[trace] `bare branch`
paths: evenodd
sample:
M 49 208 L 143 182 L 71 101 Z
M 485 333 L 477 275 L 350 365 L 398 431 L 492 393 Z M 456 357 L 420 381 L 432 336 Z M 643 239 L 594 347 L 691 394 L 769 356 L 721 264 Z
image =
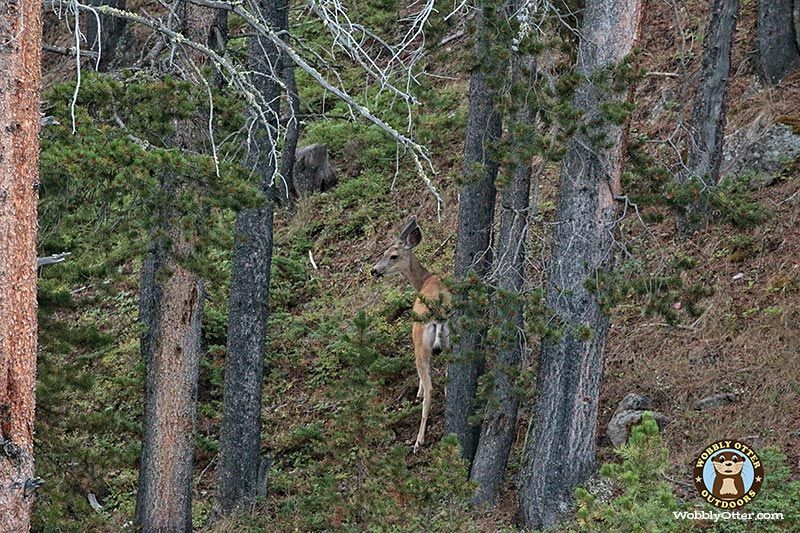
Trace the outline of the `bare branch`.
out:
M 63 252 L 63 253 L 51 255 L 52 256 L 41 257 L 37 258 L 37 267 L 41 267 L 59 263 L 63 262 L 67 257 L 71 255 L 71 252 Z
M 320 71 L 305 60 L 290 43 L 282 38 L 282 32 L 277 32 L 256 15 L 246 9 L 241 1 L 227 2 L 216 0 L 184 0 L 198 6 L 229 11 L 241 17 L 259 36 L 267 39 L 321 86 L 347 104 L 353 110 L 367 120 L 378 127 L 409 152 L 414 162 L 416 172 L 437 202 L 437 214 L 441 213 L 443 199 L 427 173 L 435 173 L 432 162 L 425 148 L 378 117 L 346 91 L 330 82 Z M 277 134 L 267 118 L 266 111 L 270 106 L 255 88 L 250 80 L 253 75 L 268 76 L 283 87 L 279 65 L 272 66 L 272 72 L 256 73 L 241 69 L 206 45 L 192 41 L 158 20 L 109 6 L 89 6 L 74 0 L 52 0 L 51 5 L 76 10 L 88 10 L 96 16 L 102 15 L 117 17 L 138 23 L 154 30 L 172 41 L 173 46 L 183 46 L 205 55 L 216 65 L 230 84 L 245 97 L 248 104 L 271 137 Z M 413 77 L 411 67 L 407 67 L 408 78 L 406 90 L 402 91 L 389 82 L 388 67 L 379 68 L 373 60 L 369 59 L 361 43 L 352 37 L 346 39 L 342 34 L 336 44 L 380 82 L 381 86 L 401 95 L 409 105 L 415 102 L 410 90 Z M 390 47 L 392 55 L 389 64 L 397 64 L 404 53 L 415 55 L 410 43 L 420 38 L 423 23 L 432 9 L 432 0 L 427 0 L 423 11 L 413 17 L 412 26 L 400 46 Z M 360 26 L 350 23 L 350 28 L 370 37 L 376 37 Z M 340 9 L 331 3 L 336 0 L 326 0 L 328 9 Z M 79 32 L 76 36 L 76 48 L 80 45 Z M 277 158 L 281 156 L 276 153 L 272 156 Z
M 64 55 L 75 56 L 77 50 L 73 47 L 69 48 L 46 44 L 42 44 L 42 50 L 49 52 Z M 85 50 L 79 50 L 80 55 L 83 57 L 96 58 L 100 55 L 96 52 Z

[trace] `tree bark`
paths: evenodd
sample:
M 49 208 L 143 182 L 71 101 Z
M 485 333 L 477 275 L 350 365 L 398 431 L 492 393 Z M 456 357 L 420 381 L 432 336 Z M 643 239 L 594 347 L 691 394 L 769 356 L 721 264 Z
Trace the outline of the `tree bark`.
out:
M 191 494 L 198 371 L 201 352 L 201 318 L 204 294 L 202 282 L 198 276 L 181 265 L 176 255 L 192 253 L 193 244 L 180 236 L 175 209 L 167 209 L 161 215 L 165 234 L 175 239 L 171 247 L 167 238 L 155 239 L 143 267 L 140 312 L 146 330 L 142 340 L 142 351 L 146 368 L 144 428 L 136 510 L 137 522 L 145 532 L 191 531 Z M 176 177 L 168 176 L 163 178 L 162 189 L 172 199 L 180 192 Z
M 640 0 L 586 0 L 576 71 L 585 78 L 574 95 L 573 106 L 583 113 L 583 122 L 589 126 L 589 132 L 579 130 L 569 142 L 562 169 L 546 293 L 548 307 L 555 313 L 559 331 L 543 339 L 537 378 L 538 393 L 519 481 L 520 518 L 524 526 L 535 529 L 552 527 L 569 510 L 575 486 L 587 478 L 595 466 L 596 425 L 603 350 L 608 327 L 608 318 L 601 306 L 599 284 L 612 265 L 616 197 L 621 194 L 620 179 L 626 129 L 609 121 L 602 113 L 603 104 L 622 104 L 627 97 L 595 79 L 600 71 L 611 69 L 630 53 L 638 36 L 642 11 Z
M 793 15 L 793 20 L 795 37 L 798 50 L 800 50 L 800 0 L 794 0 Z
M 181 219 L 186 215 L 178 208 L 178 198 L 194 195 L 192 181 L 174 174 L 166 174 L 161 181 L 163 202 L 147 256 L 143 264 L 140 303 L 140 316 L 145 328 L 141 343 L 145 367 L 145 404 L 142 451 L 136 507 L 136 520 L 143 532 L 192 531 L 191 510 L 192 479 L 198 372 L 201 355 L 201 333 L 204 286 L 199 276 L 185 266 L 183 260 L 194 256 L 199 227 L 187 228 Z M 181 31 L 189 39 L 203 43 L 208 41 L 214 17 L 213 11 L 181 2 L 176 11 L 182 26 Z M 181 119 L 175 125 L 174 143 L 181 149 L 194 149 L 204 128 L 198 128 L 195 119 Z M 183 50 L 201 68 L 205 62 L 204 56 Z
M 726 96 L 731 66 L 731 54 L 739 4 L 739 0 L 712 0 L 709 24 L 704 41 L 701 72 L 694 105 L 687 171 L 679 175 L 680 180 L 684 185 L 693 180 L 699 180 L 698 184 L 704 188 L 714 187 L 718 181 L 723 152 L 724 135 L 726 116 Z M 689 234 L 704 224 L 707 217 L 707 206 L 702 202 L 696 202 L 689 206 L 680 223 L 682 233 Z
M 778 83 L 793 69 L 800 64 L 800 49 L 795 31 L 794 16 L 794 0 L 759 0 L 758 4 L 757 45 L 757 70 L 763 82 L 773 85 Z
M 515 391 L 516 375 L 524 352 L 520 336 L 524 326 L 521 293 L 524 282 L 525 244 L 528 222 L 535 214 L 535 205 L 530 207 L 531 162 L 523 147 L 514 147 L 512 139 L 512 150 L 521 156 L 514 168 L 512 181 L 503 189 L 500 204 L 500 224 L 496 247 L 497 253 L 492 277 L 497 289 L 494 299 L 495 322 L 501 329 L 501 342 L 508 347 L 498 351 L 494 372 L 494 382 L 483 420 L 480 437 L 469 477 L 479 485 L 471 501 L 473 505 L 495 505 L 516 431 L 518 396 Z M 514 57 L 513 83 L 525 89 L 515 111 L 513 120 L 522 127 L 531 127 L 535 119 L 525 96 L 532 91 L 536 68 L 532 57 Z
M 689 154 L 688 165 L 691 177 L 708 178 L 708 185 L 714 185 L 718 179 L 722 157 L 726 111 L 725 100 L 731 68 L 731 53 L 739 3 L 739 0 L 712 0 L 709 25 L 704 40 L 701 76 L 697 91 L 693 113 L 692 140 Z
M 300 132 L 300 101 L 295 78 L 295 64 L 285 53 L 282 59 L 282 70 L 281 77 L 286 87 L 290 113 L 288 115 L 289 119 L 286 125 L 286 130 L 282 152 L 280 173 L 284 180 L 283 187 L 279 187 L 280 193 L 278 197 L 285 206 L 291 207 L 294 193 L 294 174 L 295 158 Z M 279 10 L 281 29 L 285 31 L 283 38 L 290 43 L 289 22 L 288 16 L 290 4 L 289 0 L 285 0 Z
M 106 71 L 115 57 L 116 47 L 122 36 L 127 22 L 125 19 L 111 16 L 99 15 L 100 25 L 98 29 L 98 19 L 93 14 L 88 13 L 86 40 L 92 51 L 100 53 L 99 66 L 98 70 Z M 107 5 L 118 9 L 125 10 L 127 0 L 89 0 L 89 5 L 96 6 Z
M 499 166 L 489 152 L 489 145 L 499 139 L 501 134 L 501 117 L 496 107 L 496 95 L 490 84 L 490 73 L 480 65 L 472 72 L 470 80 L 468 120 L 464 152 L 464 184 L 460 193 L 458 231 L 455 256 L 454 278 L 464 281 L 472 272 L 482 279 L 488 272 L 492 261 L 490 243 L 496 193 L 495 182 Z M 457 311 L 451 320 L 458 340 L 453 347 L 454 362 L 448 365 L 445 410 L 445 432 L 457 435 L 464 458 L 471 462 L 476 450 L 480 427 L 472 425 L 469 420 L 475 412 L 474 403 L 478 378 L 483 369 L 483 359 L 481 355 L 482 333 L 464 327 L 464 314 Z M 475 56 L 481 64 L 488 54 L 486 7 L 481 4 L 476 17 Z M 454 296 L 457 307 L 460 297 L 458 291 Z
M 274 147 L 261 122 L 256 121 L 255 141 L 247 155 L 246 164 L 261 181 L 261 187 L 266 200 L 263 206 L 241 211 L 237 216 L 228 322 L 228 341 L 224 383 L 223 416 L 220 438 L 221 458 L 219 477 L 218 505 L 223 514 L 252 501 L 258 494 L 258 476 L 261 435 L 261 409 L 264 353 L 267 336 L 270 272 L 272 253 L 274 184 L 270 183 L 275 169 Z M 249 39 L 249 67 L 254 72 L 270 72 L 270 65 L 280 65 L 280 52 L 267 39 L 256 36 Z M 265 111 L 272 122 L 270 128 L 276 128 L 279 114 L 280 86 L 270 76 L 254 76 L 252 82 L 268 102 L 272 102 L 275 108 Z M 259 11 L 271 27 L 279 27 L 281 16 L 278 5 L 271 0 L 259 0 Z
M 30 483 L 34 475 L 33 438 L 34 425 L 37 334 L 36 299 L 36 247 L 39 155 L 41 47 L 42 26 L 40 1 L 31 0 L 23 2 L 3 2 L 0 6 L 0 37 L 4 43 L 0 50 L 0 116 L 4 122 L 0 126 L 0 531 L 29 531 L 34 494 Z

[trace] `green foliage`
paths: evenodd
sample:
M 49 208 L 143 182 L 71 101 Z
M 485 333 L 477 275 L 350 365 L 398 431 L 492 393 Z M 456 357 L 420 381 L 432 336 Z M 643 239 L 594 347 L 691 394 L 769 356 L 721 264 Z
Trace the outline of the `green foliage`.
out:
M 648 137 L 633 131 L 629 136 L 627 147 L 627 154 L 628 158 L 622 174 L 622 187 L 631 200 L 641 207 L 662 205 L 664 200 L 664 190 L 672 180 L 672 176 L 668 169 L 658 163 L 647 149 Z M 647 220 L 658 221 L 660 214 L 654 210 L 643 213 Z
M 594 292 L 602 290 L 600 298 L 601 303 L 608 312 L 613 307 L 623 308 L 630 306 L 640 310 L 645 317 L 660 315 L 670 324 L 678 324 L 681 316 L 678 309 L 684 309 L 689 316 L 694 317 L 700 316 L 704 310 L 699 304 L 701 300 L 713 294 L 713 287 L 704 281 L 685 285 L 682 275 L 695 267 L 696 261 L 693 257 L 678 255 L 660 264 L 659 268 L 650 270 L 645 266 L 654 258 L 645 251 L 634 247 L 629 247 L 630 257 L 610 275 L 604 274 L 586 282 L 587 289 Z M 645 259 L 640 259 L 635 254 L 641 254 Z
M 96 513 L 89 506 L 84 495 L 93 491 L 108 509 L 119 509 L 132 503 L 138 457 L 139 428 L 137 421 L 139 402 L 133 399 L 140 397 L 141 367 L 136 364 L 138 357 L 137 327 L 128 327 L 120 338 L 101 332 L 118 320 L 131 324 L 136 319 L 129 292 L 109 301 L 107 312 L 112 309 L 121 314 L 102 317 L 87 311 L 92 300 L 72 304 L 79 313 L 72 324 L 54 318 L 53 312 L 64 307 L 40 306 L 40 350 L 38 362 L 36 447 L 37 451 L 37 474 L 46 481 L 39 491 L 33 519 L 33 529 L 40 531 L 72 531 L 99 530 L 111 519 L 108 513 Z M 55 285 L 57 280 L 49 278 L 50 284 Z
M 658 425 L 650 413 L 645 413 L 640 424 L 632 428 L 628 443 L 617 450 L 622 463 L 605 463 L 600 470 L 602 477 L 610 481 L 619 493 L 605 502 L 581 486 L 576 491 L 577 509 L 576 520 L 579 531 L 606 532 L 675 532 L 687 530 L 687 521 L 676 520 L 671 513 L 682 508 L 672 491 L 671 485 L 664 480 L 663 475 L 668 465 L 668 451 L 659 434 Z
M 270 298 L 274 305 L 280 308 L 292 306 L 314 295 L 316 286 L 309 282 L 307 272 L 307 258 L 302 256 L 298 257 L 288 257 L 280 255 L 275 255 L 272 261 Z
M 518 347 L 522 353 L 520 329 L 525 328 L 528 335 L 544 335 L 552 332 L 553 327 L 549 320 L 552 314 L 547 308 L 542 290 L 525 287 L 519 292 L 490 286 L 472 272 L 463 280 L 448 279 L 446 282 L 453 296 L 450 324 L 453 343 L 457 343 L 464 335 L 479 335 L 482 339 L 477 350 L 459 353 L 458 360 L 453 353 L 444 353 L 440 356 L 449 363 L 453 361 L 481 362 L 484 371 L 479 378 L 475 401 L 475 414 L 469 422 L 478 425 L 485 411 L 484 407 L 494 400 L 492 393 L 498 377 L 507 375 L 512 385 L 512 393 L 523 399 L 535 389 L 534 382 L 535 376 L 532 370 L 521 371 L 520 366 L 509 362 L 509 352 Z M 432 310 L 431 315 L 437 315 L 438 305 L 428 305 Z
M 218 166 L 213 157 L 202 151 L 183 151 L 174 147 L 174 123 L 203 113 L 208 104 L 206 91 L 169 78 L 151 78 L 141 74 L 113 76 L 97 74 L 85 75 L 74 110 L 76 132 L 71 131 L 73 83 L 57 84 L 46 96 L 50 111 L 63 125 L 44 129 L 41 158 L 41 219 L 45 232 L 39 248 L 45 252 L 71 250 L 76 254 L 91 253 L 96 268 L 107 269 L 141 255 L 148 239 L 166 205 L 177 208 L 181 230 L 190 234 L 199 233 L 196 256 L 183 258 L 187 264 L 212 279 L 216 274 L 209 260 L 213 246 L 225 249 L 230 242 L 229 213 L 233 210 L 258 205 L 263 199 L 240 166 L 223 155 L 239 148 L 236 139 L 218 146 Z M 215 134 L 222 138 L 238 130 L 243 122 L 241 104 L 233 95 L 218 91 L 215 97 Z M 192 187 L 172 198 L 165 197 L 160 185 L 163 175 L 178 175 L 179 181 Z
M 642 135 L 631 135 L 628 145 L 629 162 L 623 174 L 623 188 L 631 199 L 641 208 L 668 207 L 680 215 L 689 217 L 688 223 L 706 222 L 705 215 L 711 215 L 711 220 L 726 223 L 737 228 L 746 228 L 760 225 L 768 219 L 768 212 L 753 196 L 751 176 L 725 177 L 712 187 L 705 187 L 701 179 L 692 179 L 680 184 L 668 170 L 657 162 L 647 149 L 647 138 Z M 659 221 L 662 214 L 656 209 L 649 209 L 644 214 L 645 219 Z M 691 217 L 700 217 L 696 221 Z
M 74 110 L 76 132 L 71 130 L 73 83 L 55 85 L 45 96 L 48 110 L 61 124 L 42 131 L 39 254 L 69 251 L 73 254 L 63 263 L 43 270 L 39 285 L 40 350 L 37 389 L 37 473 L 45 480 L 33 516 L 34 529 L 77 531 L 120 527 L 116 521 L 132 515 L 138 464 L 143 367 L 139 355 L 137 265 L 165 204 L 177 205 L 181 230 L 197 236 L 197 256 L 183 258 L 186 264 L 198 270 L 212 284 L 211 297 L 220 290 L 212 283 L 227 278 L 229 249 L 234 208 L 259 205 L 261 196 L 247 182 L 247 174 L 226 155 L 237 142 L 219 143 L 219 168 L 205 150 L 186 152 L 174 148 L 175 123 L 201 114 L 208 104 L 206 91 L 172 79 L 152 77 L 142 71 L 114 75 L 85 74 Z M 209 305 L 205 323 L 211 357 L 202 363 L 199 411 L 214 414 L 221 389 L 220 350 L 213 347 L 225 344 L 226 317 L 224 297 L 219 305 Z M 222 138 L 239 129 L 243 121 L 241 101 L 220 90 L 215 95 L 215 133 Z M 196 192 L 166 199 L 159 186 L 165 174 L 177 175 Z M 200 433 L 198 455 L 215 450 L 215 439 Z M 106 511 L 97 514 L 86 503 L 86 492 L 94 492 Z
M 617 450 L 623 462 L 603 464 L 600 475 L 612 482 L 614 497 L 602 500 L 583 487 L 576 490 L 577 509 L 576 522 L 579 531 L 605 532 L 629 531 L 654 532 L 668 532 L 709 530 L 721 533 L 772 532 L 796 531 L 800 522 L 800 481 L 793 480 L 784 455 L 774 448 L 766 448 L 758 453 L 765 467 L 765 480 L 757 497 L 745 507 L 740 509 L 740 513 L 782 513 L 784 520 L 719 520 L 715 522 L 675 519 L 673 511 L 693 511 L 690 506 L 677 500 L 664 476 L 668 463 L 668 452 L 658 432 L 658 426 L 650 414 L 646 413 L 639 425 L 633 427 L 628 443 Z M 701 510 L 717 512 L 721 510 L 703 502 Z
M 690 207 L 698 205 L 705 206 L 716 219 L 730 224 L 735 227 L 742 228 L 757 226 L 766 220 L 767 214 L 763 206 L 753 199 L 750 181 L 747 177 L 739 178 L 724 178 L 714 187 L 703 187 L 702 180 L 690 180 L 684 185 L 670 184 L 665 189 L 665 197 L 669 205 L 681 212 L 691 212 Z
M 387 349 L 395 344 L 391 337 L 393 330 L 383 321 L 360 310 L 345 331 L 323 327 L 329 337 L 326 353 L 334 358 L 324 368 L 328 379 L 315 403 L 325 411 L 324 424 L 317 421 L 298 426 L 289 433 L 276 452 L 272 476 L 272 496 L 263 503 L 269 508 L 255 514 L 238 516 L 236 526 L 266 530 L 277 520 L 287 529 L 356 531 L 371 530 L 413 531 L 424 529 L 437 531 L 469 530 L 466 502 L 474 488 L 466 481 L 465 470 L 457 442 L 447 437 L 424 454 L 421 461 L 411 460 L 410 447 L 397 443 L 395 432 L 397 424 L 410 417 L 416 420 L 419 411 L 404 402 L 400 409 L 382 394 L 383 389 L 409 371 L 410 358 L 395 356 Z

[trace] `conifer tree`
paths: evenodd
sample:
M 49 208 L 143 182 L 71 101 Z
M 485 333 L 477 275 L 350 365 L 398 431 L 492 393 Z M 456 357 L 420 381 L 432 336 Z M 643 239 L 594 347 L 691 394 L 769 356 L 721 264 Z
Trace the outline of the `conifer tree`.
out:
M 789 72 L 800 65 L 800 44 L 796 35 L 795 18 L 795 0 L 758 0 L 758 15 L 756 45 L 757 50 L 756 59 L 758 74 L 765 83 L 774 85 L 781 81 Z
M 603 352 L 609 323 L 603 304 L 603 284 L 613 264 L 614 235 L 618 198 L 622 195 L 620 179 L 628 113 L 629 78 L 624 60 L 631 52 L 638 36 L 642 12 L 641 0 L 587 0 L 583 14 L 576 69 L 580 82 L 573 99 L 573 107 L 581 113 L 584 127 L 578 128 L 568 143 L 560 177 L 551 256 L 549 260 L 546 293 L 546 305 L 555 315 L 556 329 L 543 339 L 538 368 L 536 401 L 519 479 L 519 511 L 524 526 L 535 529 L 552 527 L 569 508 L 575 486 L 590 474 L 595 465 L 596 429 Z
M 287 92 L 286 99 L 289 108 L 287 112 L 282 113 L 282 118 L 286 116 L 287 122 L 285 126 L 286 130 L 281 156 L 280 174 L 283 187 L 278 186 L 278 199 L 287 206 L 291 206 L 294 193 L 294 174 L 295 156 L 300 134 L 300 101 L 295 76 L 295 64 L 286 54 L 282 54 L 281 76 Z M 284 0 L 278 5 L 279 15 L 279 28 L 284 30 L 284 41 L 291 43 L 291 37 L 289 19 L 290 0 Z
M 22 2 L 4 2 L 0 14 L 0 72 L 0 113 L 3 123 L 0 133 L 0 531 L 28 532 L 30 525 L 30 514 L 39 480 L 34 477 L 33 439 L 37 340 L 36 296 L 36 251 L 40 113 L 41 41 L 42 28 L 41 1 L 29 0 Z
M 534 120 L 531 98 L 536 67 L 532 57 L 515 52 L 512 59 L 512 92 L 515 96 L 509 129 L 510 169 L 510 180 L 500 189 L 499 218 L 495 263 L 490 276 L 495 292 L 492 296 L 492 311 L 493 323 L 498 330 L 497 355 L 492 370 L 492 379 L 476 452 L 469 477 L 479 485 L 471 502 L 476 505 L 493 505 L 496 501 L 516 432 L 518 401 L 516 390 L 516 375 L 523 357 L 521 333 L 524 329 L 524 311 L 522 290 L 525 279 L 526 240 L 529 223 L 534 216 L 535 206 L 531 206 L 530 195 L 532 174 L 531 147 L 522 144 L 532 142 L 530 133 Z
M 477 4 L 474 56 L 474 66 L 470 76 L 468 120 L 464 151 L 463 178 L 464 182 L 460 194 L 454 277 L 458 280 L 464 280 L 473 275 L 480 281 L 488 273 L 492 260 L 490 244 L 496 194 L 495 181 L 499 166 L 491 152 L 491 144 L 501 139 L 501 116 L 497 108 L 496 88 L 491 84 L 499 82 L 498 73 L 501 69 L 490 52 L 491 37 L 495 0 L 479 0 Z M 448 366 L 445 411 L 445 431 L 457 435 L 465 460 L 471 462 L 475 452 L 480 428 L 469 420 L 474 414 L 474 402 L 478 379 L 484 367 L 481 355 L 482 332 L 465 326 L 470 319 L 457 311 L 452 320 L 458 339 L 453 348 L 454 361 Z M 459 307 L 458 300 L 463 297 L 456 292 L 455 305 Z
M 99 15 L 95 17 L 89 17 L 87 22 L 86 41 L 95 53 L 101 54 L 97 63 L 99 70 L 106 71 L 115 58 L 117 46 L 122 38 L 126 27 L 126 19 L 103 15 Z M 94 6 L 108 5 L 120 9 L 125 9 L 126 0 L 90 0 L 88 4 Z
M 168 171 L 161 177 L 160 190 L 162 200 L 151 235 L 151 242 L 142 269 L 140 296 L 140 314 L 144 329 L 141 342 L 142 355 L 145 362 L 145 404 L 141 461 L 136 507 L 136 520 L 143 531 L 192 531 L 191 509 L 197 388 L 200 358 L 202 354 L 201 337 L 202 310 L 205 293 L 203 280 L 189 265 L 196 251 L 201 222 L 198 216 L 188 216 L 186 204 L 201 195 L 191 177 Z M 214 18 L 213 10 L 178 1 L 174 11 L 179 22 L 178 31 L 196 42 L 208 42 Z M 173 142 L 179 149 L 190 150 L 199 146 L 206 130 L 198 127 L 198 116 L 175 120 Z M 207 61 L 206 56 L 181 49 L 176 58 L 176 74 L 193 72 Z
M 709 23 L 704 40 L 701 73 L 694 104 L 687 171 L 680 174 L 679 178 L 683 185 L 691 184 L 705 192 L 715 186 L 718 180 L 723 153 L 723 147 L 726 112 L 726 97 L 731 67 L 731 54 L 739 4 L 739 0 L 714 0 L 711 5 Z M 683 233 L 689 233 L 702 225 L 706 218 L 707 206 L 700 200 L 689 205 L 681 223 Z
M 274 132 L 269 132 L 254 114 L 252 120 L 256 121 L 254 140 L 247 154 L 245 164 L 259 182 L 265 198 L 262 206 L 241 211 L 237 217 L 229 308 L 227 353 L 224 384 L 223 417 L 220 436 L 221 458 L 219 477 L 218 503 L 224 513 L 253 499 L 258 493 L 261 433 L 261 410 L 264 350 L 266 344 L 273 234 L 275 155 Z M 252 72 L 268 73 L 283 60 L 276 46 L 261 35 L 249 38 L 248 59 Z M 275 76 L 253 76 L 252 83 L 273 109 L 266 110 L 270 128 L 274 129 L 279 115 L 280 87 Z M 261 14 L 271 27 L 279 28 L 288 18 L 274 0 L 261 0 L 258 7 Z

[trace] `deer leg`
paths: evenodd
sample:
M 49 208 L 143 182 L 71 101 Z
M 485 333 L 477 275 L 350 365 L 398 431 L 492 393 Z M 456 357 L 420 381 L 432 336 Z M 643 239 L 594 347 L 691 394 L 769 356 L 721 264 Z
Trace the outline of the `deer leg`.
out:
M 430 359 L 430 352 L 424 351 L 417 356 L 417 364 L 421 377 L 421 386 L 423 394 L 423 399 L 422 414 L 418 433 L 414 447 L 414 452 L 416 452 L 420 446 L 424 444 L 426 431 L 427 422 L 430 410 L 432 399 L 432 393 L 433 389 L 431 376 Z

